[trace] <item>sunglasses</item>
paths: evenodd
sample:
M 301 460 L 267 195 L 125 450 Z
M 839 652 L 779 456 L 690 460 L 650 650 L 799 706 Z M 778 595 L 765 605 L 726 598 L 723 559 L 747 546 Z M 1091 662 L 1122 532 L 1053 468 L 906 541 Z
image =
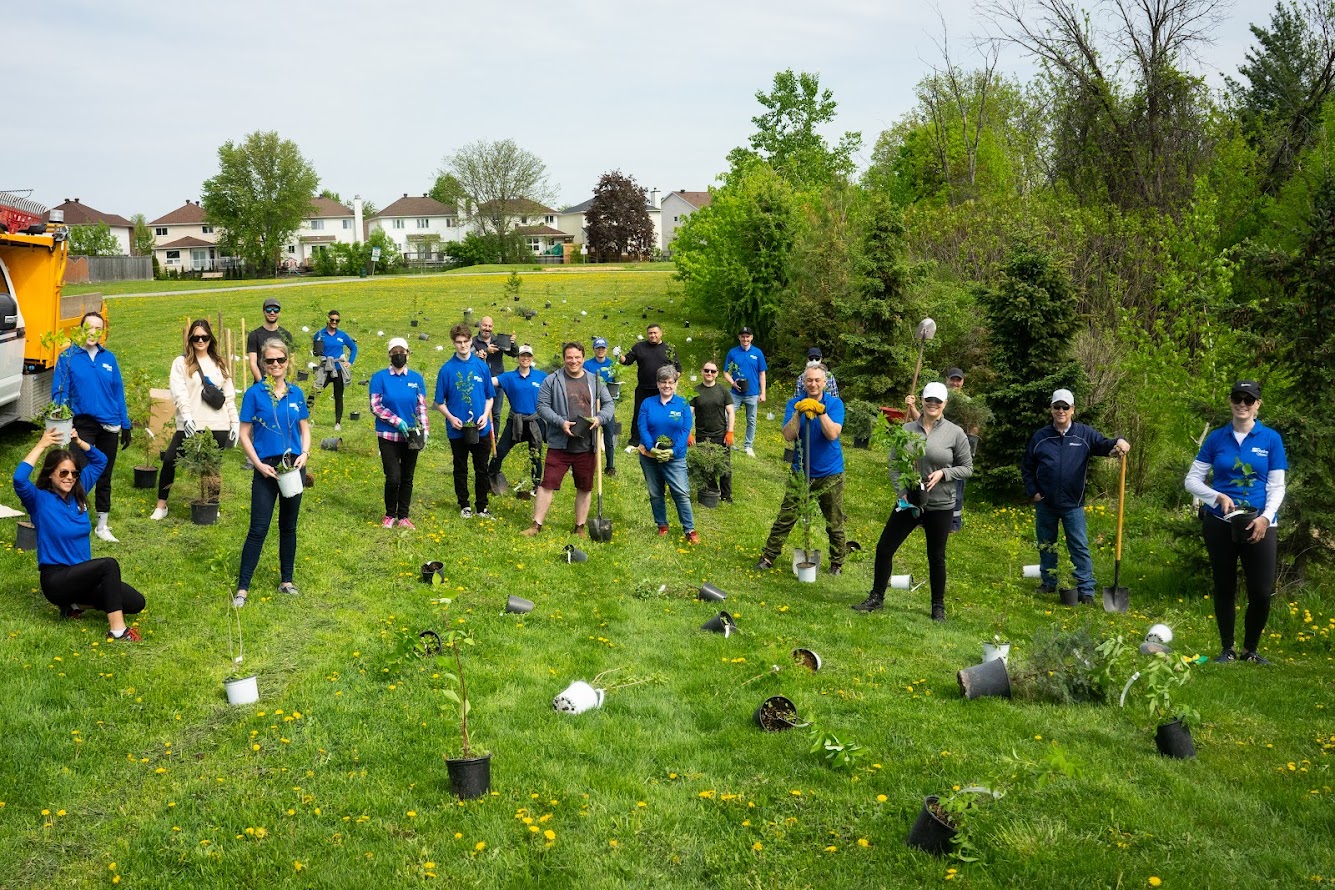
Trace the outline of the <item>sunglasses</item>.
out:
M 264 314 L 277 314 L 281 311 L 280 308 L 274 307 L 264 308 Z
M 717 369 L 713 369 L 705 368 L 707 369 L 702 369 L 702 373 L 709 374 L 716 374 L 718 373 Z
M 340 323 L 341 319 L 337 317 L 332 317 L 328 319 L 331 324 L 335 324 Z
M 267 357 L 262 360 L 267 365 L 282 365 L 287 363 L 288 359 L 283 357 L 269 358 Z
M 925 403 L 935 405 L 939 405 L 943 403 L 941 399 L 933 397 L 928 398 L 924 399 Z
M 209 335 L 192 335 L 190 338 L 191 342 L 210 342 L 213 338 Z
M 76 476 L 77 472 L 76 470 L 62 468 L 54 471 L 52 475 L 62 479 L 67 478 L 72 478 Z
M 1063 403 L 1057 403 L 1050 405 L 1053 410 L 1065 412 L 1071 410 L 1071 406 L 1067 404 Z
M 1255 404 L 1257 400 L 1255 397 L 1245 394 L 1232 394 L 1230 397 L 1231 402 L 1236 405 L 1244 405 L 1249 407 Z

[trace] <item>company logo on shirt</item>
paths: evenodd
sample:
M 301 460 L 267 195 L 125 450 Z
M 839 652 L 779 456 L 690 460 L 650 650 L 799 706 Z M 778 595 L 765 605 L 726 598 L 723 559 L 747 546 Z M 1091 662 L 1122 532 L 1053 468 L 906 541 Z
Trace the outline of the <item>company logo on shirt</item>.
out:
M 480 383 L 482 382 L 482 377 L 475 375 L 474 374 L 473 379 L 474 381 Z
M 289 409 L 294 411 L 300 409 L 300 405 L 293 403 L 289 403 Z
M 681 411 L 677 410 L 672 410 L 674 411 L 669 411 L 669 416 L 671 419 L 680 420 L 683 416 Z
M 535 388 L 540 388 L 541 384 L 539 383 L 541 382 L 533 381 L 530 385 Z
M 417 389 L 419 388 L 417 383 L 415 382 L 411 382 L 407 384 L 407 387 L 413 389 Z
M 114 370 L 113 366 L 108 363 L 102 363 L 102 368 L 109 372 L 113 372 Z
M 1252 453 L 1260 457 L 1268 457 L 1268 449 L 1261 448 L 1257 447 L 1253 447 L 1251 450 Z

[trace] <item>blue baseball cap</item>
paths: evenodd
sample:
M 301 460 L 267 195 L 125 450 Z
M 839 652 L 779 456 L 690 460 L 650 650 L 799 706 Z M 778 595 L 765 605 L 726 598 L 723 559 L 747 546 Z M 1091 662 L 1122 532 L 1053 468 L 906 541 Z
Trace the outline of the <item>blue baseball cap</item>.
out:
M 605 348 L 608 346 L 608 342 L 605 338 L 599 337 L 595 337 L 593 341 L 593 348 Z

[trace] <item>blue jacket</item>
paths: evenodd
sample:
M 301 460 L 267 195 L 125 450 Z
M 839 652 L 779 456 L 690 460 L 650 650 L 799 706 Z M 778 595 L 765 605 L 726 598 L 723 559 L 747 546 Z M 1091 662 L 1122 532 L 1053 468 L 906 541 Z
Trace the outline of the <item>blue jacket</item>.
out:
M 37 488 L 31 480 L 34 467 L 24 461 L 16 469 L 13 476 L 13 487 L 35 526 L 39 566 L 52 565 L 74 566 L 92 559 L 89 538 L 91 527 L 88 509 L 81 511 L 72 497 L 67 500 L 54 492 Z M 80 482 L 90 497 L 94 486 L 107 464 L 107 458 L 94 446 L 86 452 L 88 463 L 79 474 Z
M 1117 439 L 1107 438 L 1088 425 L 1074 422 L 1064 436 L 1051 423 L 1034 433 L 1027 445 L 1021 463 L 1021 471 L 1026 490 L 1031 500 L 1037 494 L 1043 494 L 1043 502 L 1049 509 L 1061 512 L 1083 506 L 1088 464 L 1092 456 L 1110 456 Z
M 355 363 L 358 352 L 358 348 L 354 338 L 349 334 L 340 329 L 331 334 L 326 326 L 319 329 L 313 336 L 312 344 L 320 343 L 324 346 L 322 356 L 338 359 L 343 357 L 345 346 L 349 352 L 348 363 Z
M 658 436 L 667 435 L 672 441 L 674 459 L 683 459 L 686 453 L 688 440 L 693 424 L 692 410 L 681 395 L 674 395 L 665 405 L 660 395 L 654 395 L 643 400 L 637 422 L 641 442 L 649 449 L 655 447 Z
M 129 429 L 131 424 L 125 399 L 123 378 L 116 358 L 110 350 L 99 346 L 94 358 L 82 346 L 71 345 L 57 359 L 52 382 L 52 401 L 61 405 L 68 405 L 74 415 L 89 414 L 100 423 Z

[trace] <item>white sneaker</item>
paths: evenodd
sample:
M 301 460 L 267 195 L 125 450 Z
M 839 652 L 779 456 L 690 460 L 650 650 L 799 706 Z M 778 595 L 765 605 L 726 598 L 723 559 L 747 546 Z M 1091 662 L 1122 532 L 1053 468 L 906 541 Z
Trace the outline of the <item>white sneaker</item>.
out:
M 333 427 L 334 431 L 341 431 L 341 423 L 335 423 Z
M 471 519 L 474 515 L 471 507 L 465 507 L 461 509 L 461 517 L 464 519 Z
M 109 543 L 119 543 L 118 539 L 113 535 L 109 527 L 103 526 L 95 528 L 95 533 L 98 538 Z
M 638 448 L 634 446 L 628 446 L 623 450 L 627 454 L 638 454 Z
M 153 512 L 150 517 L 153 521 L 159 521 L 167 517 L 168 513 L 168 508 L 164 507 L 157 507 Z
M 753 458 L 756 456 L 754 451 L 752 447 L 748 447 L 744 450 L 747 456 Z

